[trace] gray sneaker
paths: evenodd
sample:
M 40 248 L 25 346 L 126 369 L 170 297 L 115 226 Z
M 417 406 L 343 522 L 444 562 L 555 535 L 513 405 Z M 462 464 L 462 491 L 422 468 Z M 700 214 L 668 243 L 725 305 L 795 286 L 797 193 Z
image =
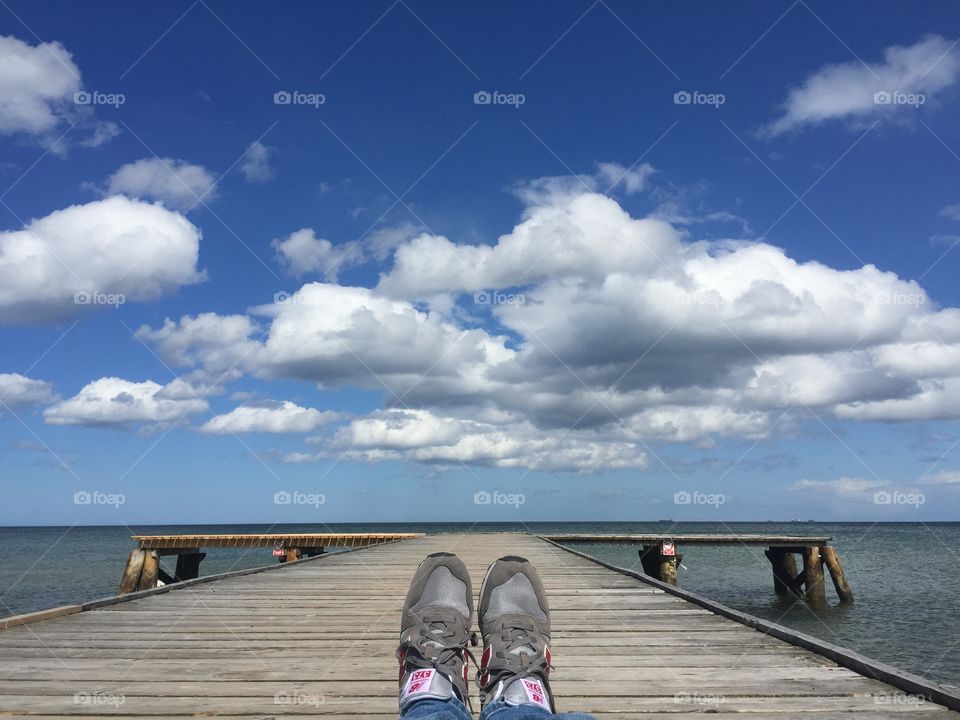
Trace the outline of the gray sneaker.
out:
M 423 560 L 414 575 L 404 604 L 398 650 L 400 691 L 399 700 L 401 713 L 415 701 L 428 698 L 443 700 L 456 696 L 464 703 L 468 702 L 467 678 L 468 674 L 467 658 L 471 656 L 467 647 L 472 619 L 472 586 L 466 566 L 457 556 L 450 553 L 434 553 Z
M 555 713 L 548 677 L 551 666 L 549 606 L 542 583 L 531 563 L 522 557 L 506 556 L 493 563 L 486 572 L 481 589 L 478 613 L 484 648 L 478 678 L 482 706 L 500 700 L 510 705 L 533 704 Z

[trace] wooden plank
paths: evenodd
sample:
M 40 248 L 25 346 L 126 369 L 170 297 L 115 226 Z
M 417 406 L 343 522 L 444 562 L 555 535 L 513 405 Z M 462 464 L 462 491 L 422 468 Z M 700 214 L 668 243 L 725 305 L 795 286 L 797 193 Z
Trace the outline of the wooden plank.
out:
M 960 716 L 934 703 L 913 703 L 901 690 L 723 616 L 714 609 L 544 541 L 528 535 L 496 534 L 426 536 L 269 567 L 278 571 L 232 574 L 204 582 L 186 581 L 176 593 L 139 592 L 132 600 L 95 605 L 83 612 L 0 633 L 0 717 L 90 715 L 138 718 L 216 715 L 236 718 L 300 716 L 396 719 L 396 662 L 393 657 L 401 602 L 414 568 L 428 552 L 457 551 L 478 581 L 491 560 L 509 553 L 525 555 L 539 568 L 553 606 L 554 686 L 561 711 L 586 711 L 603 718 L 671 717 L 680 714 L 749 714 L 752 720 L 855 717 L 884 720 L 912 712 L 918 717 L 940 720 Z
M 53 608 L 30 613 L 22 614 L 0 618 L 0 630 L 34 623 L 80 612 L 82 607 L 81 605 L 75 604 L 73 605 L 66 605 Z

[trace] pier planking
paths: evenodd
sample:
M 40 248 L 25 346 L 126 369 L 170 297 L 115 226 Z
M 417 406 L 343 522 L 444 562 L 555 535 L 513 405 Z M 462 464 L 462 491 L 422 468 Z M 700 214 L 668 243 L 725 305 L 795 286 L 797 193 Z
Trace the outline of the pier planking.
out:
M 541 571 L 553 608 L 554 687 L 560 711 L 589 711 L 601 718 L 663 718 L 703 712 L 720 715 L 750 713 L 750 718 L 907 718 L 960 718 L 960 714 L 932 702 L 915 703 L 902 691 L 692 603 L 638 577 L 623 574 L 532 535 L 496 534 L 430 535 L 278 566 L 269 570 L 143 593 L 111 604 L 90 604 L 87 610 L 0 631 L 0 715 L 42 717 L 76 715 L 148 718 L 214 714 L 230 718 L 304 716 L 383 719 L 396 717 L 396 661 L 394 657 L 401 603 L 416 565 L 426 554 L 443 550 L 459 553 L 471 570 L 477 591 L 486 566 L 502 554 L 524 554 Z

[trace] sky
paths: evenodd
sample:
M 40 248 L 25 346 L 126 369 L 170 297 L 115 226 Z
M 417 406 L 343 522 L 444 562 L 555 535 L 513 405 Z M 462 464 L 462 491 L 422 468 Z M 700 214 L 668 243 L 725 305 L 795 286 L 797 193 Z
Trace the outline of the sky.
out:
M 956 281 L 960 250 L 960 20 L 950 2 L 771 2 L 658 4 L 589 0 L 468 5 L 426 1 L 272 4 L 203 0 L 145 5 L 6 0 L 0 3 L 0 219 L 0 524 L 622 520 L 956 520 L 960 515 L 960 285 Z

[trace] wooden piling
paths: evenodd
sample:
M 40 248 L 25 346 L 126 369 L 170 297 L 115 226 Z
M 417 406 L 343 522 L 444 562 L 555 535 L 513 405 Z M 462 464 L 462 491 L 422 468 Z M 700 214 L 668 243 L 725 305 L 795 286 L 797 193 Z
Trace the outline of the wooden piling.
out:
M 852 603 L 854 598 L 852 591 L 848 583 L 843 569 L 835 549 L 833 546 L 826 545 L 819 548 L 824 562 L 828 569 L 836 591 L 839 598 L 842 603 Z
M 117 594 L 122 595 L 137 591 L 144 563 L 146 552 L 140 549 L 135 549 L 130 551 Z
M 796 591 L 797 568 L 794 553 L 785 548 L 773 547 L 765 550 L 765 555 L 771 561 L 775 592 L 782 595 Z
M 803 549 L 804 581 L 804 591 L 807 601 L 815 605 L 826 605 L 826 599 L 823 575 L 823 568 L 821 555 L 819 547 L 814 546 Z
M 159 566 L 159 560 L 156 553 L 152 551 L 145 551 L 144 556 L 142 570 L 139 581 L 137 590 L 145 590 L 155 588 L 157 585 Z
M 199 575 L 199 567 L 202 560 L 206 557 L 206 553 L 196 552 L 182 553 L 177 556 L 177 560 L 175 574 L 175 581 L 180 581 L 197 578 Z

